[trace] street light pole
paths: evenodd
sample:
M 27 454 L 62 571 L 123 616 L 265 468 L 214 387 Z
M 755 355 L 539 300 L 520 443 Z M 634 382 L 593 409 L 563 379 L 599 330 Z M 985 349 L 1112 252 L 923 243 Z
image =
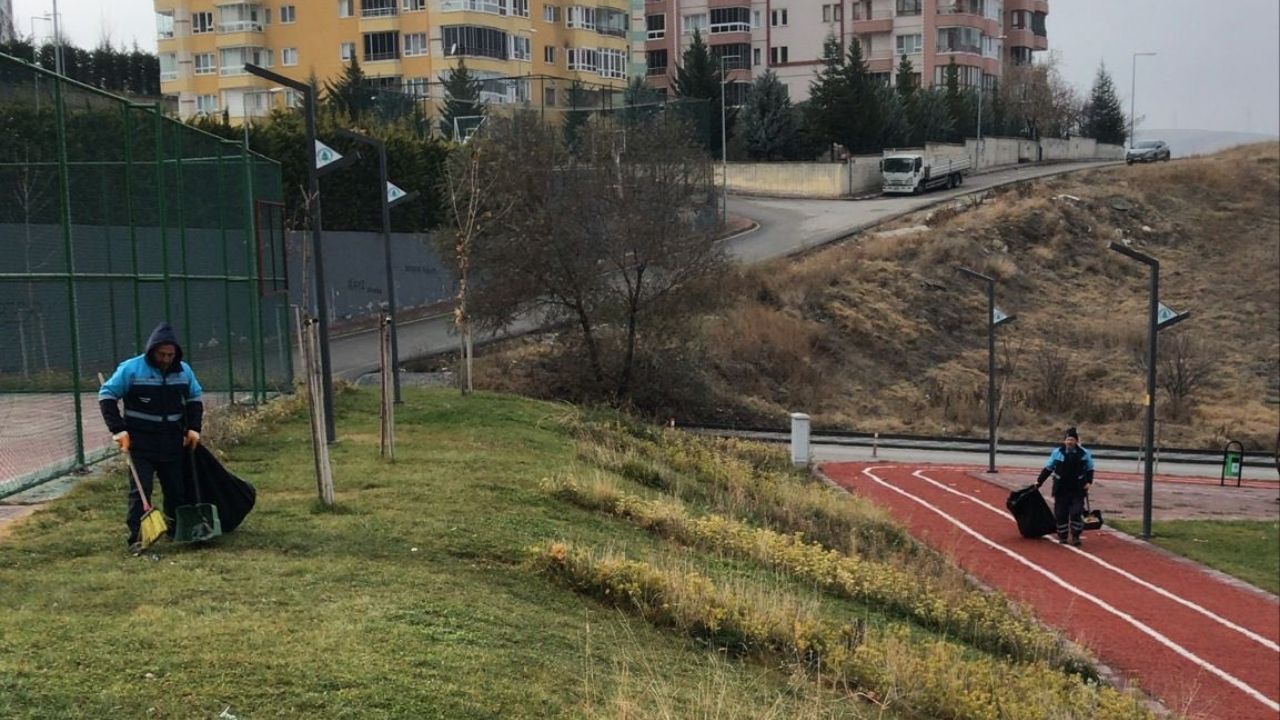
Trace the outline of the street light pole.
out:
M 326 442 L 332 444 L 336 438 L 333 404 L 332 374 L 329 341 L 327 286 L 325 282 L 322 243 L 321 211 L 319 187 L 319 172 L 316 161 L 316 89 L 312 84 L 299 82 L 247 62 L 243 67 L 248 73 L 293 89 L 302 94 L 305 104 L 305 123 L 307 142 L 308 189 L 316 288 L 322 387 L 325 423 Z
M 1150 539 L 1151 533 L 1152 498 L 1155 426 L 1156 367 L 1158 346 L 1159 284 L 1159 262 L 1155 258 L 1136 251 L 1122 244 L 1110 242 L 1110 249 L 1146 265 L 1151 269 L 1150 280 L 1148 322 L 1146 403 L 1144 476 L 1142 539 Z
M 1012 315 L 997 320 L 996 315 L 994 286 L 995 280 L 989 276 L 961 266 L 958 271 L 986 283 L 988 304 L 987 311 L 988 369 L 988 392 L 987 396 L 989 440 L 989 462 L 988 473 L 996 473 L 996 401 L 995 378 L 995 329 L 997 325 L 1012 320 Z
M 1152 52 L 1134 52 L 1132 58 L 1131 81 L 1131 103 L 1130 122 L 1129 147 L 1133 149 L 1134 145 L 1136 101 L 1136 61 L 1139 56 L 1154 56 L 1158 53 Z
M 735 60 L 740 59 L 742 55 L 721 55 L 721 225 L 728 224 L 728 137 L 727 125 L 724 121 L 724 86 L 729 81 L 724 72 L 724 60 Z
M 340 134 L 351 139 L 375 148 L 378 153 L 385 270 L 385 281 L 387 288 L 388 313 L 390 336 L 390 348 L 394 390 L 394 402 L 402 403 L 399 371 L 395 289 L 391 244 L 391 232 L 390 211 L 393 205 L 399 204 L 417 196 L 416 191 L 394 201 L 389 198 L 388 192 L 390 185 L 388 174 L 386 146 L 382 140 L 350 130 L 340 129 Z
M 52 17 L 54 37 L 55 53 L 55 64 L 57 75 L 64 75 L 63 49 L 60 31 L 58 4 L 57 0 L 52 0 Z

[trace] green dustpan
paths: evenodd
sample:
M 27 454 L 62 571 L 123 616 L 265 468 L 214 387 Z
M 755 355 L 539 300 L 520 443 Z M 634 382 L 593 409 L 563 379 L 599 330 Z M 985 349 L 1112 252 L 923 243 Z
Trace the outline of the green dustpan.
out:
M 193 452 L 188 455 L 191 464 L 192 482 L 195 490 L 196 504 L 179 506 L 175 510 L 175 529 L 172 541 L 179 543 L 189 543 L 209 541 L 221 535 L 222 529 L 217 507 L 213 504 L 200 502 L 199 491 L 199 484 Z

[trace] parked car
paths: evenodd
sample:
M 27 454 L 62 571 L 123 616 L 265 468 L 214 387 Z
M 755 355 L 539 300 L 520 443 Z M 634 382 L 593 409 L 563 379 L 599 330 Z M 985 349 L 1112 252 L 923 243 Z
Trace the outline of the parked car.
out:
M 1126 151 L 1126 163 L 1131 164 L 1138 162 L 1168 161 L 1171 155 L 1170 148 L 1166 142 L 1159 140 L 1147 140 L 1138 142 Z

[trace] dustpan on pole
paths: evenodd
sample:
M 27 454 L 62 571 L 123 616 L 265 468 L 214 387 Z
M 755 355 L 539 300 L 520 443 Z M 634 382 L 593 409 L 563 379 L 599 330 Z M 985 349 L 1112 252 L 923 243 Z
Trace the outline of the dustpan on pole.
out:
M 158 511 L 150 502 L 144 490 L 130 455 L 126 450 L 124 454 L 133 480 L 140 496 L 144 512 L 140 521 L 138 541 L 143 549 L 148 548 L 163 536 L 168 530 L 167 522 L 162 512 Z
M 196 504 L 179 506 L 175 509 L 176 526 L 173 538 L 174 542 L 184 543 L 205 542 L 223 534 L 217 506 L 213 503 L 201 503 L 200 488 L 193 451 L 187 453 L 188 460 L 191 464 L 192 479 Z

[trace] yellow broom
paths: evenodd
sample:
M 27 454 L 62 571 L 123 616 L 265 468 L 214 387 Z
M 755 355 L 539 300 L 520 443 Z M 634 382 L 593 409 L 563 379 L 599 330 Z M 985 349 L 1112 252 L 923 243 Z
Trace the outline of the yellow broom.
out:
M 157 511 L 151 504 L 144 490 L 129 453 L 125 451 L 125 457 L 134 482 L 142 500 L 144 513 L 141 517 L 138 540 L 143 549 L 148 548 L 167 532 L 168 528 L 166 520 L 162 512 Z

